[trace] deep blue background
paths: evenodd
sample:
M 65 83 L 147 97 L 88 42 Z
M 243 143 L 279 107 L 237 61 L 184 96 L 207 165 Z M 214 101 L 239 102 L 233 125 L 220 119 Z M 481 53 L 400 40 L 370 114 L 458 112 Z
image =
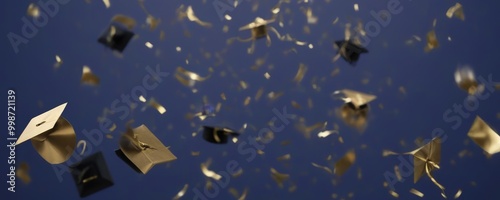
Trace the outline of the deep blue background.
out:
M 247 37 L 250 32 L 238 32 L 238 28 L 252 21 L 257 17 L 271 18 L 270 8 L 278 1 L 261 1 L 258 11 L 252 13 L 252 3 L 244 1 L 230 13 L 232 21 L 220 21 L 211 1 L 147 0 L 145 4 L 151 14 L 163 20 L 157 30 L 151 31 L 144 25 L 146 16 L 135 1 L 112 1 L 109 10 L 98 0 L 90 4 L 77 0 L 61 5 L 56 15 L 26 44 L 21 44 L 19 52 L 15 53 L 7 37 L 9 31 L 21 35 L 22 19 L 31 1 L 7 1 L 2 10 L 2 50 L 1 85 L 6 99 L 7 88 L 16 90 L 16 126 L 18 137 L 31 118 L 65 102 L 69 103 L 63 114 L 73 125 L 79 139 L 86 139 L 82 131 L 99 128 L 97 118 L 112 102 L 142 83 L 142 78 L 147 74 L 146 67 L 160 65 L 162 70 L 172 73 L 156 89 L 147 93 L 147 98 L 153 97 L 167 108 L 167 112 L 162 115 L 152 109 L 141 112 L 142 103 L 123 121 L 116 114 L 109 117 L 119 127 L 112 133 L 114 139 L 105 138 L 101 144 L 92 148 L 92 152 L 103 151 L 115 185 L 91 196 L 86 199 L 170 199 L 186 184 L 190 186 L 184 199 L 193 199 L 193 188 L 203 189 L 206 179 L 200 169 L 200 163 L 213 158 L 212 171 L 222 171 L 229 160 L 237 160 L 244 169 L 243 175 L 232 179 L 226 189 L 221 189 L 217 198 L 232 199 L 227 189 L 234 186 L 241 193 L 246 186 L 249 190 L 247 199 L 330 199 L 333 192 L 344 198 L 353 191 L 353 199 L 391 199 L 388 189 L 383 187 L 384 172 L 391 171 L 399 162 L 396 157 L 381 157 L 383 148 L 403 152 L 415 149 L 414 138 L 430 139 L 432 130 L 441 127 L 449 138 L 443 143 L 441 169 L 433 172 L 436 179 L 446 187 L 447 196 L 452 197 L 458 189 L 464 190 L 461 199 L 497 199 L 500 160 L 497 155 L 487 159 L 480 148 L 471 142 L 465 146 L 466 135 L 475 116 L 479 115 L 494 128 L 499 129 L 498 106 L 500 95 L 497 90 L 455 130 L 443 120 L 443 113 L 455 104 L 462 104 L 466 94 L 454 84 L 453 72 L 459 64 L 471 64 L 477 75 L 498 77 L 500 73 L 497 47 L 499 31 L 497 9 L 500 3 L 493 1 L 461 1 L 467 20 L 447 19 L 444 13 L 455 1 L 445 0 L 435 1 L 427 0 L 413 1 L 401 0 L 402 13 L 392 16 L 391 22 L 368 44 L 369 54 L 363 54 L 355 69 L 342 60 L 332 64 L 331 59 L 336 53 L 332 46 L 333 41 L 344 38 L 344 24 L 361 20 L 365 23 L 374 20 L 369 12 L 387 8 L 387 1 L 333 1 L 329 3 L 317 0 L 309 4 L 284 4 L 293 14 L 284 15 L 285 21 L 293 20 L 293 24 L 279 27 L 277 23 L 273 24 L 282 34 L 289 33 L 301 40 L 314 44 L 314 49 L 279 41 L 273 34 L 272 46 L 268 48 L 263 40 L 257 42 L 255 55 L 247 55 L 246 50 L 250 43 L 237 43 L 227 46 L 226 39 L 237 36 Z M 285 105 L 288 111 L 306 119 L 306 124 L 328 121 L 330 130 L 334 122 L 338 124 L 345 143 L 340 145 L 335 135 L 327 137 L 306 139 L 295 128 L 296 121 L 286 126 L 264 149 L 265 154 L 250 162 L 246 162 L 247 155 L 238 154 L 238 144 L 213 145 L 190 135 L 203 124 L 212 123 L 228 124 L 238 128 L 246 122 L 261 130 L 273 116 L 273 108 L 281 110 Z M 8 192 L 6 182 L 2 191 L 2 199 L 65 199 L 78 199 L 78 193 L 69 173 L 63 174 L 61 183 L 50 165 L 39 156 L 28 142 L 16 147 L 16 163 L 29 163 L 32 181 L 29 186 L 17 181 L 16 193 Z M 114 154 L 119 137 L 129 119 L 135 119 L 134 126 L 146 124 L 179 159 L 173 162 L 156 166 L 146 175 L 136 174 Z M 346 88 L 374 94 L 379 97 L 373 102 L 369 125 L 364 134 L 360 134 L 329 113 L 343 103 L 329 97 L 333 91 Z M 130 42 L 121 59 L 96 41 L 112 17 L 119 13 L 134 17 L 140 25 L 133 30 L 139 37 Z M 329 154 L 335 162 L 350 149 L 356 149 L 357 159 L 352 168 L 332 185 L 333 176 L 312 166 L 311 161 L 325 166 L 334 162 L 325 160 Z M 228 96 L 216 118 L 200 124 L 199 120 L 188 121 L 184 117 L 192 104 L 201 108 L 205 94 L 213 105 L 221 101 L 221 91 Z M 427 199 L 439 199 L 441 193 L 426 176 L 414 185 L 411 177 L 395 186 L 402 199 L 420 199 L 407 191 L 412 187 L 422 191 Z M 211 78 L 196 85 L 199 91 L 195 94 L 175 80 L 173 74 L 178 65 L 204 76 L 208 75 L 208 67 L 215 67 Z M 416 34 L 423 39 L 437 18 L 436 32 L 441 46 L 430 53 L 424 53 L 425 41 L 409 46 L 404 42 Z M 187 20 L 178 22 L 175 11 L 183 3 L 192 6 L 198 17 L 213 24 L 213 28 L 205 28 Z M 102 79 L 98 87 L 82 86 L 80 80 L 82 65 L 87 65 Z M 272 167 L 292 177 L 281 190 L 271 178 L 268 169 Z M 318 24 L 310 25 L 311 34 L 305 34 L 302 30 L 307 21 L 300 7 L 309 7 L 319 19 Z M 260 87 L 266 94 L 272 91 L 284 92 L 284 96 L 272 103 L 263 96 L 257 103 L 253 98 Z M 300 62 L 306 64 L 309 70 L 301 84 L 292 82 Z M 258 58 L 266 58 L 266 64 L 256 71 L 250 69 Z M 63 58 L 64 64 L 57 70 L 53 68 L 55 54 Z M 215 52 L 221 52 L 224 64 L 216 66 Z M 276 158 L 288 153 L 293 157 L 288 161 L 277 161 Z M 472 155 L 460 159 L 458 153 L 466 148 Z M 241 141 L 258 133 L 248 128 Z M 322 80 L 316 82 L 322 89 L 316 92 L 311 86 L 313 79 Z M 250 84 L 247 90 L 239 89 L 240 79 Z M 289 103 L 293 100 L 300 102 L 302 109 L 294 109 Z M 252 96 L 252 103 L 246 108 L 242 103 L 247 96 Z M 159 30 L 166 31 L 166 40 L 159 41 Z M 336 68 L 340 68 L 340 74 L 334 77 L 328 75 Z M 148 40 L 155 45 L 152 50 L 143 45 Z M 296 48 L 298 53 L 283 54 L 289 48 Z M 307 108 L 308 97 L 315 103 L 312 109 Z M 295 183 L 297 190 L 291 193 L 286 189 Z M 353 2 L 360 5 L 360 12 L 353 11 Z M 364 177 L 359 181 L 356 176 L 359 167 Z M 230 27 L 228 34 L 221 31 L 224 24 Z M 211 59 L 203 58 L 204 52 L 212 52 Z M 201 151 L 200 157 L 191 156 L 191 151 Z M 8 166 L 3 163 L 1 173 L 8 173 Z M 272 75 L 270 81 L 263 78 L 266 71 Z M 279 145 L 284 139 L 292 142 L 287 146 Z M 2 147 L 2 156 L 8 157 L 7 149 Z M 406 95 L 399 92 L 400 85 L 406 89 Z M 335 25 L 331 24 L 337 16 L 341 20 Z M 184 37 L 184 31 L 191 32 L 191 37 Z M 176 46 L 183 47 L 181 52 L 174 51 Z M 362 79 L 369 79 L 369 84 L 362 84 Z M 386 84 L 388 78 L 392 79 L 392 86 Z M 406 141 L 406 146 L 399 145 L 401 140 Z

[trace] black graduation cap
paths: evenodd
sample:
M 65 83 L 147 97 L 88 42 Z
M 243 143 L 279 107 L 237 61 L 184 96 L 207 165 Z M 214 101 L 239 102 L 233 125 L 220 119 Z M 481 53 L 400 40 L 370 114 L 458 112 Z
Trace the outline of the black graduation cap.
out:
M 126 156 L 121 149 L 116 149 L 118 150 L 115 150 L 116 155 L 123 161 L 131 168 L 136 172 L 139 173 L 141 173 L 140 169 L 129 159 Z
M 233 130 L 228 128 L 213 127 L 207 126 L 203 126 L 204 130 L 203 135 L 203 139 L 207 141 L 208 142 L 218 144 L 226 144 L 228 141 L 228 137 L 230 136 L 234 137 L 238 137 L 240 134 Z
M 115 23 L 112 23 L 100 37 L 99 36 L 98 42 L 114 50 L 118 50 L 121 54 L 125 48 L 134 35 L 134 33 L 123 27 Z
M 102 153 L 99 152 L 85 158 L 80 162 L 70 166 L 70 170 L 80 195 L 82 198 L 90 195 L 113 185 L 113 181 L 110 173 L 108 169 L 104 158 Z
M 368 50 L 365 48 L 352 42 L 351 40 L 342 40 L 340 41 L 336 41 L 335 43 L 339 48 L 339 53 L 343 59 L 349 63 L 349 64 L 354 65 L 358 61 L 360 54 L 364 53 L 368 53 Z

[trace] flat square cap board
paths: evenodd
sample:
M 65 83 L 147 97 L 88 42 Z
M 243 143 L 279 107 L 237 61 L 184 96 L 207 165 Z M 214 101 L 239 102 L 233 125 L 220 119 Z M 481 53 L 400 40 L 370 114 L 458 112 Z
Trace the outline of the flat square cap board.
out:
M 66 102 L 50 110 L 31 119 L 31 120 L 20 136 L 16 143 L 18 145 L 28 140 L 31 140 L 34 147 L 41 157 L 51 164 L 59 164 L 64 162 L 69 159 L 76 147 L 76 137 L 75 132 L 71 124 L 61 116 L 67 104 Z
M 468 133 L 468 137 L 472 139 L 474 142 L 476 144 L 489 154 L 491 155 L 500 152 L 500 136 L 482 119 L 478 116 L 477 115 L 473 123 L 473 124 Z

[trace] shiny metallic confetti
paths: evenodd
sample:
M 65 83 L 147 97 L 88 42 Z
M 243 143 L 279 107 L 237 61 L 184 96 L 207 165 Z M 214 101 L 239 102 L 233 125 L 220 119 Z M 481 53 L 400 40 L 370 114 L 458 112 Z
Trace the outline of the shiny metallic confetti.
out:
M 24 184 L 30 184 L 31 182 L 31 177 L 29 172 L 30 168 L 28 164 L 25 162 L 21 162 L 21 164 L 20 165 L 16 167 L 16 172 L 15 170 L 16 177 L 20 179 Z
M 102 0 L 102 1 L 107 9 L 108 8 L 111 6 L 110 1 L 111 0 Z
M 439 47 L 439 42 L 438 42 L 436 34 L 434 30 L 432 30 L 428 32 L 426 36 L 427 41 L 426 45 L 424 49 L 425 52 L 429 52 L 434 49 Z
M 271 176 L 273 180 L 277 183 L 280 188 L 282 188 L 285 186 L 282 184 L 290 178 L 290 175 L 288 174 L 279 173 L 278 171 L 273 168 L 270 168 Z
M 81 83 L 82 83 L 95 86 L 100 84 L 100 78 L 93 74 L 91 70 L 88 66 L 83 66 L 82 72 Z
M 201 20 L 196 16 L 192 7 L 191 6 L 187 6 L 181 5 L 177 11 L 179 20 L 183 20 L 184 18 L 188 18 L 189 21 L 194 22 L 200 25 L 201 26 L 208 28 L 212 27 L 212 24 L 208 22 L 205 22 Z
M 319 168 L 319 169 L 323 169 L 325 171 L 330 174 L 333 174 L 333 171 L 328 167 L 319 165 L 315 163 L 312 163 L 313 166 Z
M 455 195 L 454 198 L 454 199 L 458 199 L 461 195 L 462 194 L 462 190 L 460 188 Z
M 354 163 L 356 159 L 356 155 L 354 150 L 350 150 L 339 160 L 335 163 L 334 170 L 333 172 L 338 176 L 342 176 Z
M 59 68 L 63 63 L 63 62 L 59 55 L 55 55 L 56 63 L 55 61 L 54 68 L 58 69 L 56 68 Z
M 424 197 L 424 194 L 421 192 L 413 188 L 411 190 L 410 188 L 410 193 L 411 193 L 419 197 Z
M 28 16 L 30 16 L 34 18 L 38 18 L 40 15 L 40 10 L 38 6 L 34 3 L 30 3 L 32 4 L 29 4 L 27 11 Z
M 212 161 L 211 159 L 208 159 L 206 162 L 201 164 L 201 169 L 203 174 L 207 177 L 211 178 L 215 180 L 220 180 L 222 177 L 218 174 L 213 171 L 209 170 L 208 168 L 210 165 Z
M 299 68 L 293 80 L 294 82 L 299 83 L 301 82 L 304 77 L 306 72 L 307 72 L 307 66 L 305 64 L 301 63 L 299 64 Z
M 485 88 L 485 86 L 481 84 L 481 85 L 476 81 L 474 72 L 472 68 L 471 67 L 467 65 L 462 65 L 464 66 L 459 66 L 456 70 L 454 74 L 455 80 L 456 83 L 459 88 L 465 91 L 470 95 L 478 94 L 483 92 Z
M 185 184 L 181 190 L 176 194 L 177 195 L 173 197 L 173 200 L 179 200 L 180 198 L 184 196 L 187 190 L 189 185 L 187 184 Z
M 452 18 L 454 17 L 459 19 L 463 21 L 465 20 L 465 17 L 462 5 L 460 3 L 456 3 L 456 4 L 448 9 L 446 13 L 446 16 L 451 19 Z
M 79 142 L 78 140 L 77 147 L 75 148 L 80 148 L 81 145 L 83 147 L 81 147 L 82 149 L 80 153 L 80 155 L 83 155 L 85 152 L 87 144 L 86 140 L 80 140 Z

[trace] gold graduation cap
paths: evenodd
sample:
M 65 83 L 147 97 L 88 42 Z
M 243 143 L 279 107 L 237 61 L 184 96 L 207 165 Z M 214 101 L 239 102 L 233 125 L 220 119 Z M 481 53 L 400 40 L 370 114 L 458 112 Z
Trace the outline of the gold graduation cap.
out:
M 122 53 L 135 34 L 131 30 L 135 27 L 136 23 L 134 19 L 127 16 L 118 14 L 113 17 L 109 26 L 102 34 L 98 39 L 98 42 L 111 49 Z
M 413 155 L 414 159 L 414 183 L 416 183 L 422 176 L 425 172 L 432 182 L 442 190 L 442 194 L 444 195 L 444 187 L 435 180 L 431 173 L 432 170 L 440 168 L 439 165 L 441 158 L 441 143 L 440 139 L 436 137 L 431 141 L 423 146 L 413 151 L 402 154 L 409 155 Z M 384 152 L 384 156 L 393 155 L 398 155 L 400 154 L 389 151 Z
M 66 102 L 40 115 L 31 119 L 31 120 L 15 144 L 18 145 L 30 139 L 35 149 L 45 160 L 51 164 L 59 164 L 68 160 L 72 154 L 76 146 L 76 137 L 75 132 L 71 124 L 66 119 L 61 116 L 67 104 Z
M 500 136 L 484 121 L 478 116 L 477 115 L 473 124 L 468 133 L 468 137 L 470 138 L 479 146 L 490 155 L 500 152 Z
M 368 103 L 376 99 L 376 96 L 352 90 L 344 89 L 343 90 L 335 91 L 333 95 L 341 95 L 340 97 L 345 103 L 341 108 L 339 114 L 343 121 L 350 126 L 358 128 L 362 132 L 366 126 L 368 117 L 369 110 Z
M 239 31 L 250 30 L 251 30 L 251 37 L 250 37 L 246 39 L 242 39 L 239 37 L 235 38 L 237 39 L 241 42 L 248 42 L 252 41 L 252 44 L 250 48 L 248 48 L 248 53 L 251 54 L 253 53 L 255 46 L 255 40 L 263 38 L 266 38 L 266 42 L 267 46 L 271 46 L 271 38 L 268 33 L 268 31 L 271 31 L 275 33 L 280 40 L 282 40 L 283 39 L 278 32 L 274 27 L 267 25 L 274 22 L 275 20 L 276 15 L 274 15 L 272 19 L 266 20 L 260 17 L 256 17 L 256 19 L 252 22 L 246 25 L 239 28 Z M 227 41 L 232 42 L 233 38 L 232 38 Z
M 103 155 L 101 151 L 90 156 L 85 158 L 80 162 L 70 166 L 70 170 L 73 178 L 78 190 L 80 197 L 85 197 L 112 186 L 114 184 Z
M 461 89 L 465 91 L 470 95 L 473 95 L 477 93 L 481 93 L 484 89 L 484 85 L 479 85 L 475 78 L 475 76 L 474 72 L 472 68 L 468 66 L 462 66 L 457 68 L 454 75 L 457 86 Z
M 233 130 L 228 128 L 212 127 L 207 126 L 203 126 L 204 130 L 203 135 L 203 139 L 208 142 L 218 144 L 226 144 L 228 141 L 228 137 L 230 136 L 234 137 L 238 137 L 239 135 L 240 134 Z
M 170 151 L 144 124 L 134 129 L 128 128 L 127 132 L 123 134 L 120 140 L 120 149 L 125 156 L 129 160 L 145 175 L 154 165 L 168 162 L 177 159 Z
M 335 41 L 335 44 L 339 50 L 339 55 L 346 61 L 354 67 L 356 63 L 359 59 L 360 55 L 364 53 L 368 53 L 368 50 L 360 45 L 361 44 L 357 44 L 351 40 L 338 40 L 340 41 Z

